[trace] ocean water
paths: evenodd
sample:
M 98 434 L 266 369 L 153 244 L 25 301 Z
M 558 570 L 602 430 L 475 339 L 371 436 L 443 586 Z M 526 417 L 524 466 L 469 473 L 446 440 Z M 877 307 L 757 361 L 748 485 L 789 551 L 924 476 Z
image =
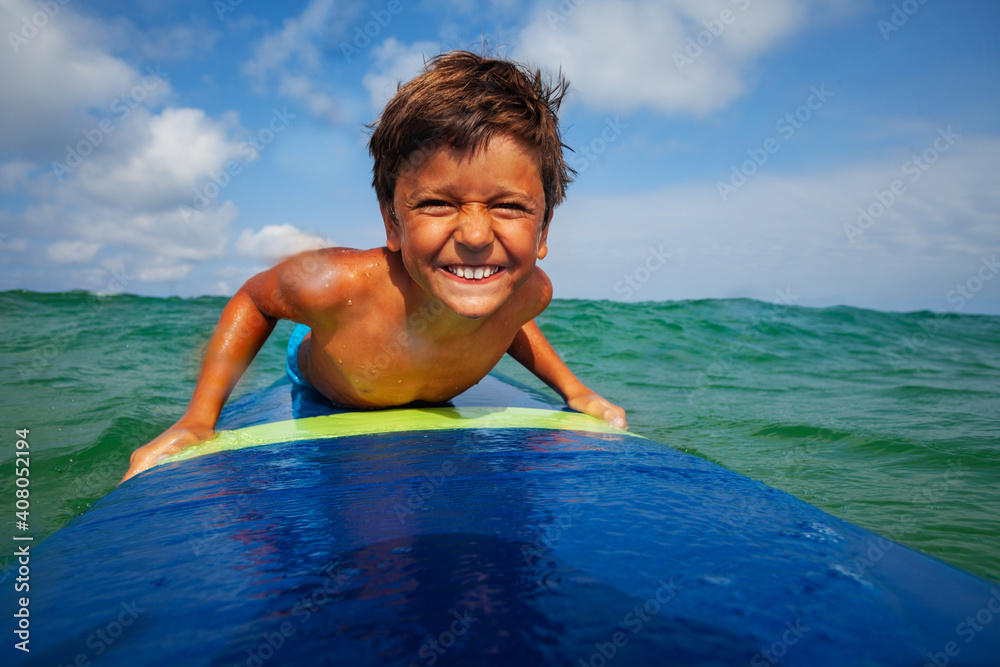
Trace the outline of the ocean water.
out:
M 843 307 L 815 309 L 739 300 L 623 304 L 603 301 L 556 300 L 538 320 L 549 339 L 582 381 L 627 409 L 631 430 L 779 488 L 828 512 L 996 582 L 1000 576 L 1000 317 L 928 313 L 887 313 Z M 41 538 L 53 533 L 115 487 L 126 469 L 130 453 L 170 425 L 183 412 L 197 377 L 202 353 L 226 299 L 168 299 L 82 293 L 44 294 L 19 291 L 0 293 L 0 506 L 5 514 L 0 540 L 10 545 L 14 532 Z M 292 325 L 281 323 L 233 395 L 271 385 L 283 372 L 283 349 Z M 18 429 L 28 429 L 31 455 L 29 530 L 24 534 L 15 527 L 14 443 Z M 497 370 L 527 384 L 547 389 L 507 358 Z M 11 548 L 0 553 L 0 566 L 9 564 Z

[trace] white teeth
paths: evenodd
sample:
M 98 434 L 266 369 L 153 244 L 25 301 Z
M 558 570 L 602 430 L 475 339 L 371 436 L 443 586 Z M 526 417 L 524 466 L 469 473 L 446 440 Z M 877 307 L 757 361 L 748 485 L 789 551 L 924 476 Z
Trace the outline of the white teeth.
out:
M 490 277 L 499 271 L 499 267 L 477 267 L 447 266 L 448 271 L 460 277 L 470 280 L 479 280 Z

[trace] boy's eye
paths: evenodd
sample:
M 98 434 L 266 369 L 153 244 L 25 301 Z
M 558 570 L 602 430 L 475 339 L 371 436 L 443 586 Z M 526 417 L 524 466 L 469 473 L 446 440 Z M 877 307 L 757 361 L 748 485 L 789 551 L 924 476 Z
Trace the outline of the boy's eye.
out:
M 417 208 L 435 208 L 444 207 L 448 206 L 448 203 L 442 200 L 438 200 L 428 199 L 420 202 L 417 206 Z
M 413 206 L 413 210 L 422 212 L 426 214 L 435 215 L 443 214 L 454 209 L 459 205 L 447 200 L 440 199 L 428 198 L 429 199 L 420 200 Z M 517 201 L 502 201 L 490 205 L 490 208 L 495 211 L 500 215 L 507 217 L 514 216 L 523 216 L 524 214 L 531 213 L 531 209 L 527 204 Z
M 515 213 L 523 213 L 528 211 L 527 207 L 525 205 L 518 202 L 501 202 L 494 207 L 500 209 L 506 212 Z

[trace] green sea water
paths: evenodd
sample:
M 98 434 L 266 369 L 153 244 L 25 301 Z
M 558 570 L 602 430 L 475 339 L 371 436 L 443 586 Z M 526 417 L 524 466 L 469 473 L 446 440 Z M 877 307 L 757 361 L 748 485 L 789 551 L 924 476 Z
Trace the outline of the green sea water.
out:
M 788 492 L 835 515 L 995 581 L 1000 581 L 1000 317 L 923 313 L 897 314 L 847 308 L 814 309 L 741 300 L 622 304 L 604 301 L 555 301 L 539 320 L 544 332 L 575 373 L 591 387 L 627 409 L 631 431 L 704 458 Z M 126 470 L 130 452 L 158 434 L 181 414 L 193 389 L 204 348 L 225 303 L 225 298 L 171 299 L 81 293 L 45 294 L 18 291 L 0 293 L 0 541 L 11 546 L 13 533 L 44 539 L 114 488 Z M 292 325 L 282 322 L 237 388 L 236 395 L 272 384 L 283 373 L 284 346 Z M 14 446 L 18 429 L 30 430 L 30 512 L 27 532 L 16 527 Z M 514 362 L 506 358 L 497 369 L 521 382 L 544 388 Z M 0 565 L 7 565 L 14 548 L 0 550 Z

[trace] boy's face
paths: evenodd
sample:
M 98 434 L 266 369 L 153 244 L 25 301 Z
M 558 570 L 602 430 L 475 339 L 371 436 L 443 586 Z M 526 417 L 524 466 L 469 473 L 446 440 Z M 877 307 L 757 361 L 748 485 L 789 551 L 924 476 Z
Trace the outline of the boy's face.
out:
M 533 271 L 536 260 L 546 255 L 545 197 L 534 152 L 526 143 L 509 136 L 497 136 L 478 152 L 457 149 L 447 144 L 436 149 L 420 167 L 402 173 L 397 180 L 394 199 L 397 220 L 393 221 L 386 210 L 382 211 L 387 234 L 387 247 L 392 251 L 401 251 L 402 259 L 413 280 L 459 315 L 470 318 L 478 318 L 491 314 L 522 286 Z

